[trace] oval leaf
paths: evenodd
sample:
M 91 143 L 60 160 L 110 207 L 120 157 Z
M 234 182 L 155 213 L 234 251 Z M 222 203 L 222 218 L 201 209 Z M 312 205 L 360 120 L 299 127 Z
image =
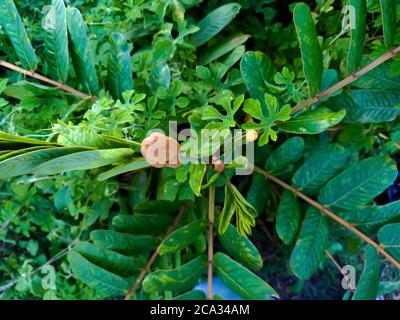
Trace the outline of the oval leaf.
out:
M 297 235 L 300 228 L 302 216 L 300 206 L 296 198 L 292 192 L 286 190 L 282 194 L 277 213 L 276 222 L 276 230 L 279 237 L 285 244 L 291 244 L 295 239 Z
M 71 53 L 75 71 L 82 85 L 87 92 L 92 95 L 97 95 L 99 91 L 99 83 L 88 39 L 84 21 L 79 10 L 75 8 L 69 7 L 67 9 L 67 23 L 71 44 Z
M 199 256 L 191 261 L 175 269 L 169 270 L 160 270 L 150 273 L 143 281 L 143 288 L 145 292 L 152 292 L 163 291 L 168 290 L 177 293 L 185 291 L 191 289 L 195 286 L 206 269 L 207 261 L 205 256 Z
M 305 3 L 300 3 L 295 6 L 293 16 L 294 14 L 294 22 L 299 42 L 304 72 L 309 87 L 310 95 L 314 97 L 319 93 L 321 87 L 323 72 L 323 61 L 322 52 L 319 43 L 315 26 L 309 7 Z
M 278 127 L 284 131 L 292 133 L 303 134 L 317 134 L 322 132 L 331 127 L 336 125 L 344 118 L 346 114 L 345 110 L 334 112 L 327 108 L 320 108 L 313 110 L 304 112 L 298 116 L 287 121 L 279 123 Z
M 324 204 L 337 208 L 350 210 L 359 208 L 373 199 L 393 183 L 397 176 L 397 168 L 395 162 L 389 158 L 379 157 L 372 157 L 358 162 L 342 172 L 326 184 L 319 193 L 318 199 Z
M 296 172 L 292 179 L 292 185 L 299 189 L 304 193 L 309 195 L 313 195 L 317 194 L 321 187 L 338 173 L 345 165 L 348 157 L 348 153 L 345 148 L 336 144 L 332 144 L 327 147 L 318 149 L 314 152 Z
M 65 5 L 63 0 L 52 0 L 52 4 L 49 11 L 43 19 L 42 26 L 45 31 L 45 49 L 48 59 L 50 76 L 55 79 L 64 83 L 66 82 L 68 75 L 69 62 L 68 41 L 68 37 Z
M 214 267 L 219 278 L 232 290 L 245 299 L 254 300 L 267 300 L 278 295 L 274 289 L 270 285 L 253 273 L 223 253 L 218 252 L 214 256 Z
M 95 150 L 83 151 L 69 155 L 63 156 L 46 162 L 37 167 L 34 171 L 34 175 L 51 175 L 67 171 L 93 169 L 112 164 L 115 164 L 124 160 L 133 155 L 133 150 L 128 148 L 118 148 L 116 149 L 111 149 Z
M 193 34 L 191 38 L 191 43 L 196 47 L 203 45 L 207 42 L 217 34 L 231 22 L 236 16 L 239 12 L 241 7 L 238 3 L 229 3 L 219 7 L 210 13 L 198 23 L 199 31 Z
M 308 280 L 318 268 L 320 260 L 324 256 L 324 252 L 328 245 L 329 228 L 325 216 L 322 215 L 319 210 L 311 206 L 307 211 L 301 231 L 290 258 L 290 266 L 292 271 L 300 280 Z
M 262 258 L 256 247 L 254 245 L 249 239 L 241 235 L 235 227 L 231 224 L 229 224 L 225 232 L 221 235 L 219 235 L 219 238 L 223 247 L 227 250 L 228 254 L 240 262 L 247 267 L 253 269 L 257 270 L 262 268 L 263 264 Z
M 0 3 L 0 23 L 3 27 L 10 40 L 23 67 L 26 69 L 33 71 L 36 69 L 37 64 L 37 60 L 35 52 L 29 39 L 22 20 L 13 1 L 14 0 L 2 0 Z

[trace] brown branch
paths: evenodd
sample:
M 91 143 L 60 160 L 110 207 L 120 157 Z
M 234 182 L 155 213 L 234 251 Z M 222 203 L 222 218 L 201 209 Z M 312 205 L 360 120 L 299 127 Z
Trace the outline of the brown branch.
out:
M 383 256 L 399 269 L 400 269 L 400 262 L 398 261 L 387 252 L 383 248 L 380 244 L 377 243 L 345 220 L 338 216 L 336 214 L 329 210 L 327 206 L 325 206 L 310 198 L 297 189 L 269 173 L 255 166 L 255 171 L 264 175 L 268 179 L 276 183 L 285 189 L 290 191 L 300 198 L 307 202 L 340 224 L 366 242 L 371 245 Z
M 209 300 L 213 300 L 212 290 L 213 284 L 213 238 L 214 226 L 215 204 L 215 186 L 211 185 L 209 189 L 209 215 L 208 238 L 208 287 L 207 285 L 208 291 L 207 297 Z
M 136 291 L 139 285 L 143 279 L 144 277 L 149 271 L 152 265 L 157 257 L 159 253 L 160 246 L 158 246 L 148 261 L 133 285 L 128 292 L 125 297 L 125 300 L 130 300 L 132 296 Z M 185 203 L 180 209 L 178 214 L 175 219 L 172 225 L 169 227 L 162 240 L 163 241 L 175 230 L 178 225 L 180 220 L 184 214 L 187 207 L 189 203 Z
M 27 76 L 32 77 L 41 81 L 47 83 L 65 91 L 66 91 L 80 98 L 85 99 L 89 99 L 93 101 L 96 100 L 96 97 L 91 96 L 77 90 L 71 87 L 60 82 L 55 81 L 35 72 L 26 70 L 8 62 L 1 60 L 0 61 L 0 66 L 2 66 L 11 70 L 18 72 Z
M 400 46 L 391 50 L 386 53 L 363 68 L 356 72 L 355 72 L 346 78 L 329 88 L 313 97 L 306 100 L 297 105 L 292 109 L 292 113 L 297 112 L 315 103 L 337 91 L 350 84 L 378 66 L 400 53 Z
M 400 149 L 400 145 L 397 143 L 393 141 L 387 136 L 380 132 L 379 131 L 378 136 L 385 140 L 390 141 L 396 146 L 396 148 Z
M 339 271 L 344 277 L 348 276 L 344 273 L 342 268 L 333 256 L 328 250 L 325 250 L 325 253 L 327 256 Z M 355 290 L 356 289 L 352 287 L 350 283 L 350 289 L 353 293 Z

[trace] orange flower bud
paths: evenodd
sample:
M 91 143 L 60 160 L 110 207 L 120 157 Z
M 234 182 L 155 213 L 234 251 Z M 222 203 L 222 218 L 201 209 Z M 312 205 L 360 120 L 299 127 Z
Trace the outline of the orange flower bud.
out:
M 251 129 L 246 131 L 246 142 L 253 142 L 257 140 L 258 138 L 258 132 L 255 130 Z

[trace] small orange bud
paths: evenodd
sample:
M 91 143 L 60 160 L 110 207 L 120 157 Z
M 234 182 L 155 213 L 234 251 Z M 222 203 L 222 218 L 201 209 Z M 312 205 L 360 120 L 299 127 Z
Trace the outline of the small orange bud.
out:
M 216 160 L 214 163 L 214 169 L 219 173 L 220 173 L 224 170 L 225 166 L 222 160 Z
M 258 132 L 255 130 L 251 129 L 246 131 L 246 142 L 253 142 L 257 140 L 258 138 Z

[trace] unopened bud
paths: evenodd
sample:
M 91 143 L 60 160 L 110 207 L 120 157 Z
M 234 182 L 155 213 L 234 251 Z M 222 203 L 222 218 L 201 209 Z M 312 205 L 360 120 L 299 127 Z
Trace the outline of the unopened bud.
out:
M 246 131 L 246 142 L 253 142 L 257 140 L 258 138 L 258 132 L 255 130 L 251 129 Z

